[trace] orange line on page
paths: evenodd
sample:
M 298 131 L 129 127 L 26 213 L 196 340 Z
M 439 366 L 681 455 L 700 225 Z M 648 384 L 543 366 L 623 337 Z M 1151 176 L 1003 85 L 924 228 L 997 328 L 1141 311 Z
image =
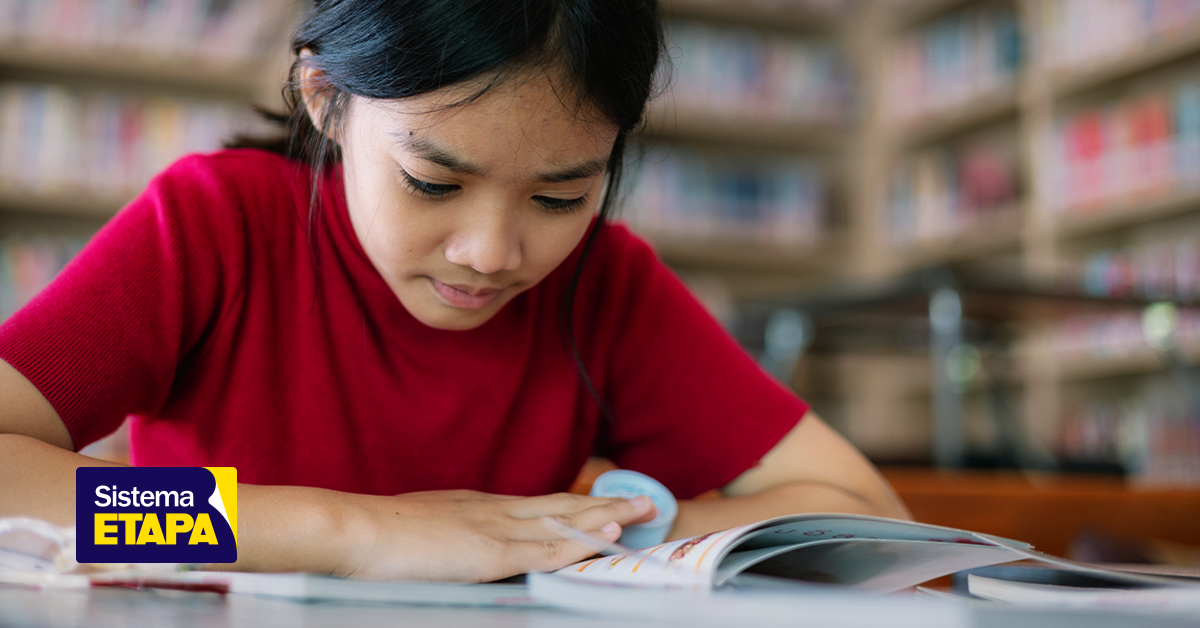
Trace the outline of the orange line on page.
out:
M 730 534 L 734 532 L 734 530 L 729 530 L 724 534 L 719 537 L 702 553 L 696 564 L 696 573 L 700 573 L 700 566 L 708 552 L 724 538 Z
M 637 563 L 633 568 L 632 572 L 636 573 L 643 562 L 652 554 L 662 548 L 662 545 L 656 547 L 648 553 L 641 559 Z
M 583 571 L 592 564 L 602 559 L 600 558 L 596 558 L 586 562 L 577 569 L 577 572 L 581 572 Z

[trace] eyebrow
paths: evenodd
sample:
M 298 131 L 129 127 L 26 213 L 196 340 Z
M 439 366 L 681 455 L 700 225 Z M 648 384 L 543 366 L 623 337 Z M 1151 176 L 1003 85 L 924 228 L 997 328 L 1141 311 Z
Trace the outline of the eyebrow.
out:
M 485 169 L 459 157 L 426 139 L 421 137 L 415 137 L 406 133 L 394 133 L 393 136 L 421 159 L 458 173 L 478 176 L 483 174 Z M 561 183 L 590 178 L 602 173 L 607 168 L 607 159 L 597 158 L 550 172 L 539 174 L 537 178 L 542 183 Z

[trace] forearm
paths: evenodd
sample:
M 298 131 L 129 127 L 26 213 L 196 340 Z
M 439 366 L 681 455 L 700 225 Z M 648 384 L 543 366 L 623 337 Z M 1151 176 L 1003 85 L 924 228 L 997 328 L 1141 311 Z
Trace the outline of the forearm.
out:
M 759 521 L 781 515 L 816 512 L 833 512 L 881 516 L 904 519 L 911 518 L 907 510 L 899 500 L 885 495 L 873 500 L 840 487 L 828 483 L 798 481 L 777 486 L 749 495 L 711 499 L 680 501 L 677 519 L 668 538 L 679 539 Z
M 15 434 L 0 434 L 0 517 L 32 517 L 66 527 L 75 525 L 75 498 L 76 468 L 83 467 L 122 466 L 72 452 L 31 437 Z
M 351 502 L 359 496 L 316 488 L 238 484 L 238 561 L 233 564 L 213 564 L 210 569 L 275 572 L 304 572 L 346 575 L 355 568 L 345 563 L 351 554 L 349 542 L 363 542 L 365 529 L 359 510 Z
M 338 501 L 352 496 L 323 490 L 293 487 L 262 487 L 242 484 L 238 488 L 239 514 L 238 563 L 219 567 L 239 570 L 337 572 L 344 554 L 338 540 L 351 538 L 349 508 L 337 508 Z M 66 527 L 76 524 L 76 469 L 80 467 L 122 466 L 72 452 L 31 437 L 13 434 L 0 434 L 0 517 L 31 517 Z

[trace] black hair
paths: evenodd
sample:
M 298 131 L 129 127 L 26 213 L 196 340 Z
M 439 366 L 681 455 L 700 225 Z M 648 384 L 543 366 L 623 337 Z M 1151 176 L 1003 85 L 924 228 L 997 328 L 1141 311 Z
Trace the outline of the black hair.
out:
M 560 329 L 581 380 L 606 417 L 612 417 L 586 369 L 576 341 L 573 320 L 574 301 L 583 268 L 619 197 L 628 137 L 641 123 L 655 84 L 655 73 L 665 45 L 657 0 L 315 0 L 313 9 L 294 34 L 291 47 L 296 55 L 284 92 L 286 113 L 267 116 L 288 127 L 286 136 L 270 141 L 239 141 L 235 145 L 265 148 L 308 163 L 314 172 L 308 225 L 311 242 L 317 204 L 319 173 L 342 157 L 333 138 L 352 96 L 380 99 L 397 99 L 423 94 L 471 80 L 481 79 L 479 90 L 454 106 L 475 100 L 513 74 L 531 68 L 554 69 L 560 98 L 574 98 L 573 107 L 591 107 L 619 127 L 607 168 L 607 178 L 597 218 L 585 236 L 582 253 L 568 283 L 559 316 Z M 314 124 L 307 112 L 298 75 L 305 65 L 320 71 L 324 78 L 312 88 L 323 97 L 321 119 Z

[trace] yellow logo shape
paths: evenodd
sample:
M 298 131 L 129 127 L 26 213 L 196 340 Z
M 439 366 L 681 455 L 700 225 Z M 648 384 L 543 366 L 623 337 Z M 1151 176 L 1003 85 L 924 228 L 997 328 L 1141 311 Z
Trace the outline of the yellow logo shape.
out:
M 208 501 L 226 518 L 234 535 L 236 543 L 237 537 L 237 472 L 235 467 L 204 467 L 212 473 L 216 481 L 216 490 Z

